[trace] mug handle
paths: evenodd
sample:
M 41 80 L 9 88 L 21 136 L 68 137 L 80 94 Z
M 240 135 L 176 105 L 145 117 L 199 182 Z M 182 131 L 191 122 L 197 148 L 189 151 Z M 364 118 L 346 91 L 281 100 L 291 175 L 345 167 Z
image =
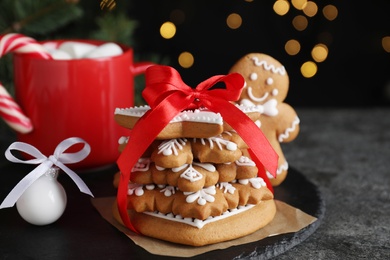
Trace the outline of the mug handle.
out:
M 25 134 L 31 132 L 33 128 L 31 121 L 24 113 L 20 107 L 15 101 L 2 84 L 0 82 L 0 115 L 9 126 L 16 131 L 20 133 Z
M 130 68 L 130 70 L 134 76 L 140 75 L 140 74 L 144 73 L 149 66 L 155 65 L 155 63 L 144 61 L 146 62 L 137 62 L 133 64 Z

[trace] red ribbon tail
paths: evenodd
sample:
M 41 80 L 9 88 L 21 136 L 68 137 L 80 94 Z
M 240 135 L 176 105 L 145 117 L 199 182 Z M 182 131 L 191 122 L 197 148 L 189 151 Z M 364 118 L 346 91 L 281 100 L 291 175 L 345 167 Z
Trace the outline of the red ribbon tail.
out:
M 131 172 L 134 166 L 142 155 L 168 123 L 182 110 L 188 106 L 189 100 L 178 96 L 182 93 L 178 93 L 170 96 L 160 103 L 141 118 L 138 121 L 132 130 L 128 143 L 123 151 L 117 161 L 121 174 L 121 178 L 119 184 L 117 197 L 118 209 L 122 220 L 125 225 L 134 232 L 139 233 L 131 223 L 127 209 L 127 200 L 128 184 L 130 180 Z M 178 100 L 182 100 L 179 103 Z
M 250 153 L 251 158 L 255 163 L 258 169 L 258 177 L 260 177 L 264 180 L 266 184 L 268 189 L 273 193 L 274 193 L 273 187 L 266 173 L 266 170 L 262 164 L 255 155 L 254 155 L 252 150 L 250 149 L 248 149 L 249 155 Z
M 253 121 L 239 109 L 233 104 L 224 100 L 218 100 L 216 99 L 209 102 L 208 107 L 211 110 L 220 112 L 224 119 L 240 136 L 243 140 L 249 147 L 253 153 L 253 154 L 270 173 L 276 176 L 276 173 L 278 165 L 278 155 L 273 148 L 263 133 Z

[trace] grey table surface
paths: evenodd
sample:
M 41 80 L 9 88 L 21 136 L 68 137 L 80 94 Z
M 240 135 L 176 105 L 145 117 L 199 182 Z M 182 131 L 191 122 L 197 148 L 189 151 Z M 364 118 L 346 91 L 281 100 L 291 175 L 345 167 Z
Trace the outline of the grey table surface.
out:
M 321 223 L 317 230 L 310 236 L 306 240 L 275 258 L 278 259 L 390 259 L 390 108 L 340 109 L 332 108 L 304 108 L 296 109 L 301 121 L 301 131 L 297 139 L 290 143 L 283 145 L 284 152 L 291 167 L 297 170 L 318 187 L 326 203 L 326 211 Z M 12 142 L 2 129 L 0 133 L 0 153 L 3 154 L 6 148 Z M 0 158 L 0 167 L 5 161 Z
M 300 171 L 312 182 L 318 186 L 324 198 L 326 205 L 325 215 L 319 228 L 305 241 L 281 255 L 276 259 L 390 259 L 390 109 L 378 108 L 368 109 L 296 109 L 301 121 L 301 131 L 297 139 L 290 143 L 283 146 L 289 164 Z

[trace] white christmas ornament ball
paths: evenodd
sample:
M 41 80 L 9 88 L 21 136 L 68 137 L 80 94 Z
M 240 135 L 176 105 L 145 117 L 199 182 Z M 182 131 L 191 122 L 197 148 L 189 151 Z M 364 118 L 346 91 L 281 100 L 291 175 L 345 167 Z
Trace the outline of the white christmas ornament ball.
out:
M 53 223 L 61 217 L 65 209 L 67 202 L 67 197 L 64 189 L 61 184 L 57 181 L 58 169 L 54 168 L 50 168 L 45 174 L 40 177 L 32 184 L 27 189 L 19 199 L 16 204 L 17 209 L 22 218 L 28 222 L 35 225 L 45 225 Z

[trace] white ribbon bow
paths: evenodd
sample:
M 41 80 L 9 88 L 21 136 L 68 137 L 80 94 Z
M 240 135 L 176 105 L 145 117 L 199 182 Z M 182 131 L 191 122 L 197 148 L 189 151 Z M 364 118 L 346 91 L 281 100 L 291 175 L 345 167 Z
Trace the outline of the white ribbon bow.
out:
M 80 162 L 82 160 L 87 157 L 91 150 L 90 145 L 81 138 L 71 137 L 61 142 L 56 148 L 53 155 L 47 157 L 41 153 L 38 149 L 31 145 L 21 142 L 13 142 L 8 148 L 5 153 L 5 157 L 12 162 L 30 164 L 41 164 L 37 167 L 21 180 L 11 191 L 4 200 L 0 206 L 0 209 L 14 206 L 14 205 L 27 188 L 39 178 L 43 175 L 54 165 L 62 169 L 76 184 L 80 191 L 93 197 L 93 194 L 81 178 L 74 172 L 63 164 L 68 164 Z M 25 160 L 21 160 L 15 157 L 11 152 L 11 150 L 18 150 L 27 153 L 36 159 Z M 63 153 L 74 144 L 84 143 L 84 147 L 79 151 L 75 153 Z

